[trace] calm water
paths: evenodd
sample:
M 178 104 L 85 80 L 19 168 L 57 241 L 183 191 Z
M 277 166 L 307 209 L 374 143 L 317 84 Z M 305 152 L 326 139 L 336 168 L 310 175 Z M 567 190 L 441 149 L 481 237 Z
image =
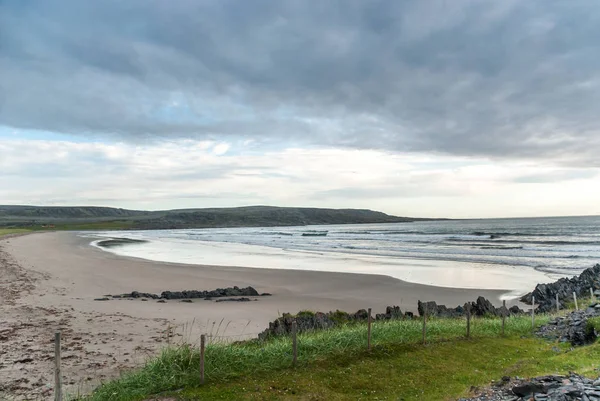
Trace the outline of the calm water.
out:
M 503 219 L 471 220 L 389 224 L 320 226 L 262 228 L 241 228 L 112 232 L 97 233 L 103 237 L 124 237 L 150 240 L 147 244 L 127 245 L 109 250 L 119 254 L 173 262 L 279 268 L 291 268 L 385 274 L 411 281 L 445 286 L 526 289 L 534 282 L 547 281 L 563 275 L 573 275 L 600 262 L 600 217 L 564 217 L 559 218 Z M 310 236 L 324 232 L 327 236 Z

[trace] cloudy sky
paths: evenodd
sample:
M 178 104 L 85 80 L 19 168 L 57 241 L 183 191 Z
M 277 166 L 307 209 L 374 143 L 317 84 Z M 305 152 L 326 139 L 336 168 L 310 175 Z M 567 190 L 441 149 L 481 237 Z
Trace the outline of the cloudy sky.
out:
M 0 0 L 0 204 L 98 205 L 151 209 L 266 204 L 284 206 L 352 207 L 378 209 L 392 214 L 416 216 L 479 217 L 600 214 L 600 3 L 596 0 L 421 0 L 235 0 L 127 0 Z

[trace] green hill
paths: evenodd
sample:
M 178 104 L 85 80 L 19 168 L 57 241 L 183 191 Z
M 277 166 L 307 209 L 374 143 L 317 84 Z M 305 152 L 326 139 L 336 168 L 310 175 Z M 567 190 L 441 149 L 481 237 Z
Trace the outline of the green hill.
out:
M 229 208 L 179 209 L 175 210 L 151 211 L 130 210 L 118 208 L 82 206 L 72 207 L 57 207 L 8 205 L 0 207 L 0 227 L 11 228 L 28 228 L 35 229 L 44 228 L 69 229 L 119 228 L 134 229 L 167 229 L 190 228 L 278 226 L 289 226 L 335 224 L 382 223 L 410 222 L 425 219 L 392 216 L 381 212 L 363 209 L 334 209 L 256 206 Z

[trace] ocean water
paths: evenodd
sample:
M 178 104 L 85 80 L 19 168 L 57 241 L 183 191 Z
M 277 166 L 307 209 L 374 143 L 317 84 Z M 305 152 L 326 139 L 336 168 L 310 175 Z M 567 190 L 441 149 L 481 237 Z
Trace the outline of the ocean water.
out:
M 103 249 L 122 255 L 161 261 L 182 263 L 331 271 L 358 273 L 383 274 L 413 282 L 447 287 L 505 289 L 520 293 L 531 290 L 536 283 L 552 281 L 561 276 L 572 276 L 600 262 L 600 217 L 575 217 L 465 220 L 406 223 L 287 227 L 204 229 L 106 232 L 93 233 L 95 238 L 129 238 L 149 241 L 144 243 L 129 244 Z

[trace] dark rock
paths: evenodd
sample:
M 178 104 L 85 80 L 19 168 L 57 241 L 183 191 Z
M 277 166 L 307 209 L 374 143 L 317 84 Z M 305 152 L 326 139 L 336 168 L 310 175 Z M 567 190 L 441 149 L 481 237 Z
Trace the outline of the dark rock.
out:
M 272 296 L 272 294 L 270 293 L 264 293 L 260 294 L 260 296 Z
M 510 314 L 513 315 L 523 314 L 526 313 L 522 310 L 516 305 L 515 305 L 509 308 L 509 310 Z
M 546 325 L 542 326 L 537 330 L 536 335 L 551 340 L 557 340 L 561 342 L 568 342 L 575 346 L 579 346 L 592 343 L 595 341 L 598 335 L 594 329 L 593 325 L 588 323 L 588 319 L 600 316 L 600 310 L 593 308 L 591 312 L 585 311 L 575 311 L 570 313 L 564 317 L 558 317 L 551 320 Z
M 367 310 L 363 309 L 358 310 L 353 316 L 353 319 L 356 320 L 360 321 L 364 321 L 368 320 L 368 315 L 369 317 Z
M 113 296 L 114 298 L 129 299 L 148 298 L 153 299 L 157 299 L 161 298 L 158 295 L 149 293 L 144 293 L 136 291 L 132 291 L 131 293 L 122 294 L 117 296 Z
M 325 329 L 336 326 L 336 324 L 328 315 L 320 312 L 314 313 L 305 311 L 298 313 L 295 317 L 289 314 L 285 314 L 281 317 L 269 324 L 269 328 L 258 335 L 258 338 L 263 340 L 272 336 L 287 335 L 291 334 L 292 323 L 296 321 L 298 333 L 320 329 Z
M 376 314 L 375 320 L 388 320 L 399 319 L 403 318 L 403 316 L 402 312 L 398 306 L 387 306 L 385 314 Z
M 570 278 L 562 278 L 553 283 L 545 284 L 538 284 L 533 292 L 527 294 L 522 297 L 521 301 L 528 304 L 532 303 L 532 297 L 535 297 L 536 304 L 538 304 L 537 313 L 544 313 L 551 312 L 556 310 L 556 296 L 558 295 L 560 305 L 563 309 L 565 303 L 571 301 L 574 292 L 579 297 L 585 297 L 589 296 L 590 288 L 596 291 L 600 290 L 600 263 L 593 267 L 586 269 L 578 276 Z
M 439 305 L 435 302 L 431 301 L 425 302 L 418 301 L 418 311 L 420 316 L 423 316 L 426 309 L 428 316 L 433 317 L 452 318 L 461 317 L 466 315 L 466 309 L 470 306 L 471 315 L 480 317 L 489 316 L 502 316 L 502 313 L 507 313 L 507 315 L 515 315 L 525 313 L 516 306 L 514 306 L 507 310 L 502 307 L 497 308 L 488 300 L 481 296 L 474 302 L 468 303 L 463 306 L 458 306 L 455 308 L 449 308 L 444 305 Z
M 259 334 L 258 339 L 265 339 L 273 336 L 286 335 L 291 334 L 291 327 L 294 320 L 297 322 L 297 330 L 300 332 L 327 329 L 333 327 L 355 322 L 364 322 L 368 320 L 368 310 L 362 309 L 354 313 L 349 313 L 338 310 L 329 313 L 304 311 L 300 312 L 295 316 L 287 313 L 269 324 L 269 328 Z M 409 312 L 403 315 L 398 306 L 388 306 L 384 314 L 377 314 L 377 319 L 382 320 L 401 319 L 407 315 L 410 319 L 413 315 Z
M 96 298 L 93 300 L 98 301 L 106 301 L 110 300 L 110 299 L 106 297 L 101 297 L 103 298 Z
M 170 291 L 165 291 L 161 294 L 161 298 L 166 299 L 183 299 L 206 298 L 235 297 L 233 296 L 261 296 L 253 287 L 240 288 L 236 286 L 235 287 L 221 288 L 210 291 L 201 291 L 193 290 L 172 292 Z
M 166 303 L 166 300 L 162 299 L 161 299 L 156 302 L 160 303 Z
M 512 392 L 516 395 L 522 397 L 530 397 L 535 394 L 542 393 L 546 393 L 546 389 L 541 385 L 535 382 L 529 382 L 531 383 L 526 383 L 522 385 L 516 386 L 512 388 Z
M 472 313 L 476 316 L 499 316 L 500 314 L 499 310 L 496 309 L 490 301 L 481 296 L 479 296 L 473 306 Z
M 547 401 L 585 401 L 598 400 L 600 395 L 600 380 L 595 381 L 575 374 L 570 374 L 569 378 L 562 376 L 543 376 L 527 380 L 516 378 L 503 378 L 501 382 L 496 383 L 488 388 L 475 390 L 479 394 L 472 398 L 462 398 L 458 401 L 522 401 L 526 400 Z
M 189 290 L 183 291 L 174 291 L 176 292 L 166 291 L 162 292 L 160 296 L 156 294 L 146 293 L 135 291 L 129 293 L 109 296 L 115 299 L 168 299 L 194 299 L 201 298 L 208 299 L 224 297 L 261 296 L 253 287 L 240 288 L 234 285 L 234 287 L 222 288 L 210 291 Z M 263 296 L 268 296 L 272 294 L 264 293 Z
M 182 302 L 187 303 L 191 303 L 194 302 L 190 299 L 183 299 L 179 301 Z
M 243 297 L 239 298 L 223 298 L 215 300 L 215 302 L 245 302 L 256 301 L 256 299 L 253 300 L 249 298 Z

